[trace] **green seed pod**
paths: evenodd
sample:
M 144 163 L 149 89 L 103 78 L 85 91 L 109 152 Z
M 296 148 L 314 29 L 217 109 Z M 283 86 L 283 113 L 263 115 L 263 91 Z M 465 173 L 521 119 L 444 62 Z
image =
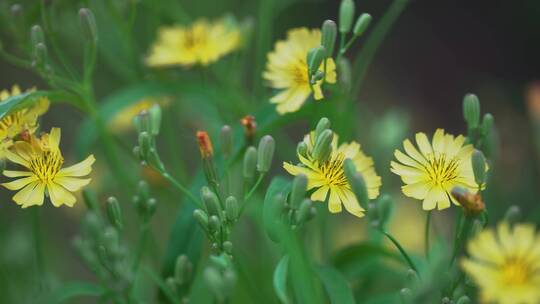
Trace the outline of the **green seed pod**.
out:
M 310 216 L 312 205 L 313 207 L 313 202 L 309 199 L 304 199 L 300 205 L 300 206 L 296 214 L 296 222 L 297 224 L 301 224 L 307 221 L 307 220 Z
M 358 37 L 364 34 L 364 33 L 367 29 L 372 19 L 371 15 L 367 13 L 362 13 L 358 18 L 353 29 L 353 34 Z
M 194 217 L 204 230 L 206 230 L 208 229 L 209 221 L 207 213 L 203 210 L 199 209 L 195 209 L 197 210 L 194 210 L 193 215 Z
M 227 220 L 231 222 L 235 222 L 238 218 L 239 209 L 238 207 L 238 203 L 237 199 L 233 196 L 229 196 L 225 201 L 225 211 Z
M 321 45 L 325 48 L 326 52 L 326 58 L 328 58 L 332 57 L 336 40 L 337 34 L 337 27 L 335 22 L 331 20 L 328 20 L 324 21 L 322 26 Z
M 230 157 L 232 155 L 233 147 L 233 136 L 232 129 L 229 125 L 224 125 L 221 130 L 221 147 L 223 154 L 226 159 Z
M 297 146 L 297 151 L 296 149 L 297 154 L 303 156 L 304 158 L 307 157 L 308 148 L 306 143 L 302 141 L 303 142 L 299 142 Z
M 314 75 L 315 72 L 318 71 L 323 61 L 326 57 L 327 52 L 325 48 L 324 47 L 320 45 L 309 50 L 307 56 L 308 70 L 309 78 Z
M 472 302 L 468 296 L 464 296 L 460 297 L 457 301 L 456 304 L 468 304 L 472 303 Z
M 330 120 L 328 118 L 324 117 L 322 117 L 317 124 L 316 128 L 315 129 L 315 136 L 314 141 L 316 141 L 320 134 L 324 131 L 330 128 L 331 124 Z
M 463 100 L 463 112 L 464 118 L 467 123 L 469 128 L 477 128 L 479 124 L 480 116 L 480 104 L 479 100 L 477 96 L 473 94 L 466 94 Z
M 30 38 L 32 47 L 34 47 L 38 45 L 39 43 L 43 43 L 44 45 L 45 41 L 44 34 L 42 29 L 41 26 L 37 25 L 35 25 L 31 27 Z
M 98 34 L 97 27 L 94 15 L 90 9 L 86 8 L 81 8 L 79 11 L 80 22 L 84 32 L 89 40 L 95 43 L 97 42 L 98 38 Z
M 268 172 L 270 168 L 272 163 L 275 146 L 275 142 L 272 136 L 266 135 L 260 140 L 258 148 L 257 165 L 257 169 L 260 173 L 264 173 Z
M 315 147 L 313 149 L 313 156 L 319 163 L 323 163 L 327 161 L 332 152 L 332 149 L 333 131 L 328 129 L 322 132 L 316 139 Z
M 107 214 L 109 221 L 112 225 L 118 229 L 122 229 L 123 225 L 121 209 L 118 200 L 114 197 L 109 197 L 107 200 Z
M 506 221 L 511 224 L 515 224 L 515 223 L 519 222 L 522 217 L 522 213 L 520 207 L 515 205 L 511 205 L 513 206 L 510 206 L 505 214 L 504 219 Z
M 355 3 L 351 0 L 342 0 L 341 3 L 339 11 L 339 29 L 340 33 L 347 33 L 350 31 L 355 13 Z
M 472 167 L 476 183 L 479 185 L 483 185 L 486 181 L 486 160 L 482 152 L 476 149 L 475 149 L 472 155 Z
M 187 285 L 191 281 L 192 277 L 193 266 L 186 255 L 180 255 L 177 259 L 176 261 L 174 275 L 174 279 L 176 283 L 180 286 Z
M 226 253 L 230 255 L 232 255 L 233 247 L 233 245 L 231 241 L 225 241 L 223 244 L 223 248 Z
M 255 147 L 251 146 L 249 147 L 248 147 L 244 155 L 243 166 L 243 177 L 248 180 L 252 180 L 255 175 L 255 173 L 257 165 L 257 150 Z
M 299 174 L 293 179 L 291 192 L 290 197 L 290 203 L 292 208 L 298 208 L 303 199 L 305 198 L 307 189 L 307 185 L 308 181 L 306 176 L 302 174 Z
M 210 232 L 212 233 L 217 231 L 220 229 L 221 223 L 221 222 L 218 216 L 214 215 L 211 215 L 209 219 L 209 223 L 208 227 Z
M 201 198 L 204 203 L 208 213 L 210 215 L 220 216 L 221 212 L 221 206 L 218 198 L 216 194 L 209 188 L 205 186 L 201 188 Z
M 161 107 L 157 104 L 153 104 L 149 111 L 150 125 L 150 132 L 152 136 L 156 136 L 159 134 L 162 117 L 162 112 Z

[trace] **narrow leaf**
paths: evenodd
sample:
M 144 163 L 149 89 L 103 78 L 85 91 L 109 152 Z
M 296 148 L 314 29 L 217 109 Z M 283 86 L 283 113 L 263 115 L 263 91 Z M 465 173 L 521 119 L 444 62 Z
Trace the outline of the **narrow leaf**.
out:
M 331 303 L 336 304 L 354 304 L 355 302 L 353 294 L 348 282 L 342 274 L 334 268 L 329 266 L 319 266 L 315 268 L 315 270 L 321 280 L 330 299 Z
M 291 303 L 287 294 L 287 283 L 288 265 L 289 257 L 285 254 L 280 260 L 274 271 L 273 280 L 274 288 L 277 295 L 281 302 L 285 304 Z

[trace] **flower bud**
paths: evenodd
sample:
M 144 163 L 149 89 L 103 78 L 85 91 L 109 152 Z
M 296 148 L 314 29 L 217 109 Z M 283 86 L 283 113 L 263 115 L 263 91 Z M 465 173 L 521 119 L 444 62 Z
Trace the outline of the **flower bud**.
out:
M 155 213 L 157 206 L 157 202 L 155 198 L 151 198 L 145 201 L 145 214 L 146 219 L 150 219 Z
M 256 125 L 255 117 L 251 115 L 247 115 L 240 120 L 241 123 L 244 127 L 244 132 L 246 140 L 247 145 L 253 145 L 256 131 Z
M 81 8 L 79 11 L 79 15 L 82 28 L 88 39 L 94 43 L 96 43 L 98 39 L 98 34 L 97 27 L 94 15 L 90 9 L 86 8 Z
M 306 157 L 307 157 L 308 148 L 306 143 L 302 141 L 303 142 L 299 142 L 297 146 L 297 150 L 296 151 L 298 155 L 300 155 L 305 158 Z
M 196 134 L 198 144 L 200 152 L 201 157 L 203 160 L 209 158 L 213 156 L 213 148 L 212 143 L 209 136 L 207 132 L 203 131 L 197 131 Z
M 219 271 L 213 267 L 209 267 L 204 270 L 203 276 L 207 285 L 217 298 L 221 301 L 224 299 L 225 295 L 225 284 L 221 275 Z
M 162 112 L 161 107 L 157 104 L 153 104 L 149 111 L 150 121 L 150 132 L 152 136 L 156 136 L 159 134 L 162 117 Z
M 225 241 L 223 244 L 223 250 L 228 254 L 232 255 L 233 247 L 233 245 L 231 241 Z
M 115 227 L 122 230 L 123 224 L 121 210 L 118 200 L 114 197 L 109 197 L 107 200 L 107 215 L 110 223 Z
M 291 207 L 296 208 L 297 208 L 301 205 L 300 204 L 305 197 L 307 189 L 307 183 L 308 181 L 306 176 L 302 174 L 299 174 L 293 179 L 291 192 L 290 197 L 290 201 Z
M 410 288 L 402 288 L 399 293 L 400 293 L 400 298 L 402 302 L 402 303 L 407 304 L 412 303 L 413 298 L 413 294 Z
M 301 224 L 305 222 L 310 217 L 311 209 L 313 205 L 313 202 L 309 199 L 304 199 L 300 205 L 299 209 L 296 213 L 296 222 L 297 224 Z
M 418 274 L 415 270 L 411 269 L 408 269 L 406 274 L 407 280 L 411 285 L 418 281 L 419 279 Z
M 465 296 L 462 296 L 457 300 L 456 304 L 468 304 L 472 303 L 471 299 L 467 296 L 463 295 Z
M 332 130 L 328 129 L 322 132 L 316 139 L 315 145 L 313 149 L 313 157 L 320 163 L 325 163 L 328 159 L 331 154 L 332 150 L 332 146 L 333 134 Z
M 345 57 L 341 57 L 339 61 L 338 62 L 338 71 L 339 83 L 343 84 L 344 87 L 348 90 L 350 90 L 352 82 L 352 75 L 351 64 L 349 60 Z
M 377 208 L 378 219 L 383 226 L 388 220 L 389 219 L 392 212 L 393 204 L 393 200 L 391 196 L 386 194 L 384 194 L 378 199 L 376 204 L 375 205 Z
M 193 215 L 194 217 L 204 230 L 207 230 L 208 228 L 209 221 L 207 213 L 203 210 L 199 209 L 195 209 L 197 210 L 194 210 Z
M 478 194 L 471 193 L 465 189 L 460 187 L 454 187 L 451 192 L 451 194 L 459 203 L 464 209 L 467 214 L 473 215 L 477 215 L 485 210 L 485 205 L 480 195 Z
M 150 125 L 151 125 L 149 112 L 145 110 L 141 110 L 138 115 L 136 115 L 133 119 L 133 123 L 137 132 L 140 133 L 145 131 L 148 132 L 150 131 Z
M 510 206 L 505 214 L 504 219 L 506 221 L 512 224 L 519 222 L 522 216 L 522 213 L 520 207 L 515 205 L 511 205 L 513 206 Z
M 179 286 L 186 285 L 191 281 L 192 277 L 193 266 L 186 255 L 180 255 L 177 259 L 176 261 L 174 275 L 174 279 L 175 281 Z
M 326 58 L 328 58 L 332 57 L 336 40 L 337 32 L 337 27 L 335 22 L 331 20 L 328 20 L 324 21 L 322 26 L 321 45 L 325 48 L 326 52 Z
M 235 272 L 231 269 L 226 269 L 223 274 L 223 279 L 225 284 L 225 288 L 224 289 L 226 293 L 226 296 L 230 296 L 232 292 L 237 280 L 237 276 Z
M 257 169 L 260 173 L 264 173 L 268 172 L 270 168 L 272 163 L 275 146 L 275 142 L 272 136 L 266 135 L 260 140 L 258 148 L 257 165 Z
M 218 216 L 214 215 L 213 215 L 209 217 L 209 221 L 208 228 L 211 233 L 213 233 L 219 230 L 221 225 L 221 222 Z
M 16 18 L 20 16 L 22 12 L 23 8 L 21 4 L 17 3 L 16 3 L 10 6 L 10 13 Z
M 34 46 L 34 52 L 33 65 L 37 67 L 44 67 L 47 61 L 47 48 L 45 44 L 43 43 L 39 43 Z
M 248 147 L 244 155 L 243 166 L 243 176 L 246 180 L 250 180 L 254 177 L 256 169 L 257 163 L 257 150 L 255 147 L 251 146 L 249 147 Z
M 235 222 L 238 218 L 239 209 L 238 207 L 238 203 L 237 199 L 233 196 L 229 196 L 225 201 L 225 211 L 227 220 L 231 222 Z
M 176 294 L 178 287 L 177 282 L 176 284 L 175 278 L 171 277 L 168 277 L 165 281 L 166 284 L 169 290 Z
M 480 104 L 479 100 L 477 96 L 473 94 L 468 94 L 464 96 L 463 105 L 463 112 L 464 118 L 467 123 L 469 128 L 474 128 L 478 127 L 480 118 Z
M 345 175 L 353 192 L 354 192 L 361 206 L 366 206 L 369 202 L 369 198 L 367 188 L 367 186 L 363 177 L 360 173 L 356 171 L 356 168 L 352 159 L 347 158 L 344 162 L 344 169 Z
M 353 1 L 354 0 L 342 0 L 341 3 L 339 11 L 339 29 L 340 33 L 347 33 L 350 31 L 355 13 L 355 5 Z
M 448 297 L 444 297 L 443 299 L 442 297 L 441 304 L 451 304 L 454 302 Z
M 119 244 L 119 237 L 118 232 L 114 227 L 110 226 L 106 227 L 103 233 L 103 244 L 107 250 L 107 251 L 111 253 L 115 252 Z
M 147 182 L 143 180 L 140 180 L 137 186 L 137 193 L 140 199 L 143 200 L 148 200 L 150 196 L 150 190 L 149 186 Z
M 219 216 L 221 213 L 221 207 L 217 195 L 207 187 L 205 186 L 201 188 L 201 196 L 202 200 L 204 203 L 206 208 L 209 215 L 214 215 Z
M 353 34 L 358 37 L 362 35 L 365 32 L 369 25 L 372 19 L 371 15 L 367 13 L 362 13 L 358 18 L 353 29 Z
M 484 134 L 484 136 L 488 136 L 490 133 L 493 127 L 494 123 L 494 118 L 492 114 L 488 113 L 486 113 L 483 117 L 481 129 L 482 129 L 482 134 Z
M 99 216 L 95 213 L 95 212 L 91 211 L 85 214 L 82 221 L 82 230 L 86 237 L 96 240 L 98 239 L 101 232 L 102 227 L 102 223 Z
M 322 117 L 317 124 L 316 128 L 315 129 L 315 136 L 314 141 L 316 141 L 320 134 L 324 131 L 330 128 L 331 124 L 329 119 L 325 117 Z
M 312 48 L 308 51 L 307 57 L 308 69 L 308 73 L 310 77 L 317 71 L 321 65 L 326 56 L 327 52 L 325 48 L 323 46 L 319 45 L 319 46 Z
M 232 155 L 233 147 L 233 136 L 232 129 L 229 125 L 224 125 L 221 130 L 221 147 L 223 154 L 226 159 L 230 157 Z
M 207 132 L 203 131 L 197 131 L 196 135 L 199 147 L 201 157 L 202 161 L 203 169 L 207 182 L 215 189 L 219 188 L 216 168 L 214 164 L 213 157 L 213 150 L 212 143 L 209 136 L 208 136 Z
M 42 29 L 41 26 L 37 25 L 33 25 L 35 26 L 32 26 L 30 35 L 31 45 L 33 47 L 37 46 L 39 43 L 43 43 L 44 45 L 45 41 L 44 34 Z
M 151 139 L 149 133 L 145 131 L 139 133 L 138 140 L 141 155 L 144 161 L 147 161 L 152 147 Z
M 476 149 L 475 149 L 472 155 L 471 162 L 472 160 L 472 167 L 476 183 L 478 184 L 481 189 L 482 187 L 486 181 L 486 160 L 482 152 Z

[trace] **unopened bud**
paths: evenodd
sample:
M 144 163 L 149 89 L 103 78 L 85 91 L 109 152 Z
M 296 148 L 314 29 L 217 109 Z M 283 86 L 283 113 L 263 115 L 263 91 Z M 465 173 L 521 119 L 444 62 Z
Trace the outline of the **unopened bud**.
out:
M 307 56 L 308 69 L 308 73 L 310 77 L 314 75 L 316 71 L 318 71 L 322 63 L 326 56 L 326 49 L 322 46 L 320 45 L 309 50 Z
M 444 297 L 443 299 L 442 297 L 441 304 L 451 304 L 454 302 L 448 297 Z
M 212 267 L 207 267 L 209 268 L 206 268 L 203 275 L 207 285 L 214 294 L 220 301 L 224 299 L 225 285 L 225 284 L 221 275 L 218 270 Z
M 338 62 L 338 71 L 339 83 L 343 84 L 346 89 L 350 89 L 351 88 L 352 80 L 352 73 L 351 64 L 349 60 L 345 57 L 341 57 L 339 61 Z
M 339 11 L 339 29 L 340 33 L 347 33 L 350 31 L 355 13 L 355 5 L 353 1 L 354 0 L 342 0 L 341 3 Z
M 336 40 L 337 34 L 337 27 L 335 22 L 331 20 L 328 20 L 324 21 L 322 26 L 321 45 L 325 48 L 326 52 L 326 58 L 328 58 L 332 57 Z
M 11 4 L 10 10 L 10 14 L 11 12 L 12 16 L 16 18 L 20 16 L 22 12 L 23 8 L 21 4 L 17 3 L 12 5 Z
M 119 229 L 122 229 L 123 225 L 121 210 L 118 200 L 114 197 L 109 197 L 107 200 L 107 215 L 110 223 L 114 226 Z
M 315 129 L 315 136 L 314 140 L 316 141 L 320 134 L 326 130 L 330 128 L 331 124 L 329 119 L 325 117 L 322 117 L 317 124 L 316 128 Z
M 475 149 L 472 155 L 471 161 L 472 163 L 472 167 L 476 183 L 478 184 L 481 189 L 486 180 L 486 160 L 482 152 L 478 150 Z
M 473 215 L 479 214 L 485 210 L 485 205 L 480 195 L 472 193 L 463 188 L 459 187 L 454 187 L 451 192 L 451 194 L 459 203 L 464 209 L 466 213 Z
M 100 233 L 102 228 L 102 223 L 98 215 L 94 212 L 88 212 L 84 215 L 82 223 L 83 232 L 86 234 L 87 237 L 95 239 L 98 239 Z
M 149 110 L 150 122 L 150 132 L 153 136 L 157 136 L 159 133 L 161 124 L 162 116 L 162 112 L 161 108 L 158 104 L 154 104 Z
M 45 43 L 45 40 L 43 31 L 40 25 L 35 25 L 31 27 L 30 39 L 32 47 L 38 46 L 36 45 L 40 43 Z
M 206 212 L 200 209 L 196 209 L 195 211 L 194 209 L 193 215 L 196 220 L 201 226 L 204 230 L 208 229 L 208 223 L 209 221 L 208 216 Z
M 353 34 L 358 37 L 359 36 L 363 35 L 366 30 L 368 27 L 372 19 L 371 15 L 367 13 L 362 13 L 358 18 L 353 29 Z
M 44 67 L 47 61 L 47 48 L 45 44 L 43 43 L 39 43 L 34 46 L 34 62 L 33 62 L 36 67 Z
M 235 272 L 231 269 L 226 269 L 223 274 L 223 279 L 225 284 L 225 288 L 226 296 L 230 296 L 232 292 L 237 280 L 237 276 Z
M 322 132 L 316 139 L 315 145 L 313 149 L 313 156 L 320 164 L 325 163 L 328 159 L 332 152 L 332 143 L 334 134 L 332 130 L 328 129 Z
M 296 151 L 298 155 L 300 155 L 305 158 L 306 157 L 307 157 L 308 148 L 306 143 L 302 141 L 303 142 L 299 142 L 297 146 L 297 150 Z
M 257 170 L 262 173 L 268 172 L 270 168 L 272 163 L 275 146 L 275 142 L 272 136 L 266 135 L 260 140 L 258 148 L 257 165 Z
M 187 285 L 190 281 L 192 277 L 193 266 L 186 255 L 180 255 L 177 259 L 176 261 L 174 275 L 175 282 L 180 286 L 185 285 Z
M 402 303 L 407 304 L 413 303 L 412 302 L 413 298 L 413 294 L 410 288 L 402 288 L 399 293 L 400 293 L 400 298 Z
M 168 277 L 165 281 L 166 284 L 169 290 L 176 294 L 178 287 L 177 283 L 176 282 L 175 278 L 171 277 Z
M 209 188 L 205 186 L 201 188 L 201 196 L 202 200 L 204 203 L 208 213 L 210 215 L 220 216 L 221 212 L 221 207 L 217 195 Z
M 141 200 L 145 200 L 149 199 L 150 195 L 150 190 L 149 186 L 147 182 L 143 180 L 140 180 L 137 186 L 137 193 L 139 197 Z
M 522 213 L 520 207 L 515 205 L 513 205 L 509 207 L 505 214 L 504 219 L 506 221 L 510 223 L 511 224 L 513 224 L 518 223 L 522 216 Z
M 212 143 L 209 136 L 207 132 L 203 131 L 197 131 L 196 134 L 198 144 L 200 152 L 201 157 L 203 160 L 209 158 L 213 156 L 213 148 Z
M 150 131 L 150 124 L 151 126 L 150 120 L 150 116 L 147 110 L 141 110 L 133 119 L 133 123 L 137 132 L 140 133 L 145 131 L 148 132 Z
M 140 133 L 139 132 L 138 141 L 141 155 L 143 158 L 143 160 L 147 161 L 152 147 L 151 139 L 149 133 L 145 131 L 144 131 Z
M 238 203 L 237 199 L 233 196 L 229 196 L 225 201 L 225 211 L 227 220 L 231 222 L 235 222 L 238 218 L 239 209 L 238 207 Z
M 384 195 L 383 195 L 378 199 L 376 204 L 378 217 L 379 221 L 383 224 L 387 222 L 390 216 L 392 210 L 393 204 L 393 200 L 391 196 L 386 194 Z
M 257 123 L 256 125 L 255 117 L 251 115 L 247 115 L 240 120 L 240 121 L 244 128 L 244 132 L 246 140 L 247 145 L 253 145 L 255 137 L 256 129 Z
M 415 270 L 411 269 L 408 269 L 406 274 L 407 280 L 410 284 L 413 284 L 418 281 L 419 277 L 418 278 L 418 274 Z
M 151 198 L 145 201 L 145 217 L 148 219 L 152 217 L 155 213 L 157 208 L 157 202 L 155 198 Z
M 257 150 L 255 147 L 251 146 L 249 147 L 248 147 L 244 155 L 243 164 L 243 177 L 248 180 L 250 180 L 254 177 L 257 165 Z
M 293 179 L 291 192 L 290 197 L 290 201 L 291 207 L 296 208 L 297 208 L 301 205 L 300 204 L 305 197 L 307 189 L 307 183 L 308 181 L 306 176 L 302 174 L 299 174 Z
M 296 222 L 297 224 L 301 224 L 305 222 L 310 216 L 311 210 L 313 203 L 310 199 L 304 199 L 300 205 L 300 206 L 296 214 Z
M 213 233 L 219 230 L 221 225 L 221 222 L 218 216 L 214 215 L 213 215 L 209 217 L 209 223 L 208 227 L 210 232 Z
M 486 113 L 483 117 L 481 129 L 484 136 L 488 136 L 490 133 L 493 127 L 494 123 L 494 118 L 492 114 L 488 113 Z
M 362 174 L 356 171 L 356 168 L 352 159 L 347 158 L 344 162 L 344 169 L 346 177 L 352 190 L 355 194 L 361 206 L 366 206 L 369 202 L 369 197 L 366 184 Z
M 223 154 L 225 158 L 229 158 L 232 154 L 233 148 L 233 138 L 232 129 L 229 125 L 224 125 L 221 130 L 221 147 Z
M 268 199 L 265 198 L 265 202 L 264 211 L 265 212 L 264 219 L 264 226 L 267 234 L 270 239 L 275 242 L 279 242 L 280 238 L 280 232 L 277 228 L 280 223 L 283 214 L 285 209 L 286 200 L 285 196 L 279 193 Z
M 477 96 L 473 94 L 468 94 L 464 96 L 463 105 L 463 112 L 464 118 L 467 123 L 469 128 L 474 128 L 478 127 L 480 118 L 480 104 L 479 100 Z
M 232 255 L 233 247 L 233 245 L 231 241 L 225 241 L 223 244 L 223 250 L 228 254 Z
M 103 243 L 107 250 L 108 251 L 112 253 L 117 249 L 119 242 L 119 237 L 118 232 L 114 227 L 108 226 L 110 227 L 106 227 L 103 233 Z
M 79 14 L 81 25 L 88 39 L 94 43 L 96 43 L 98 39 L 98 34 L 97 27 L 94 15 L 90 9 L 86 8 L 82 8 L 79 10 Z

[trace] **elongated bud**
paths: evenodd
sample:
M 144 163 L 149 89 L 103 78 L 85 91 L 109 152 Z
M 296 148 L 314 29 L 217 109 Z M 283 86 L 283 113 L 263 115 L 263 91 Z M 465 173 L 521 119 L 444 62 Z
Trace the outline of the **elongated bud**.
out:
M 150 188 L 147 182 L 143 180 L 140 180 L 137 186 L 137 193 L 141 200 L 148 200 L 150 197 Z
M 161 107 L 157 104 L 153 104 L 149 111 L 150 125 L 150 132 L 153 136 L 157 136 L 159 134 L 162 117 L 162 112 Z
M 393 205 L 393 200 L 391 196 L 386 194 L 380 197 L 377 201 L 375 205 L 377 209 L 377 213 L 379 222 L 383 226 L 388 220 L 391 214 Z
M 472 155 L 472 167 L 476 183 L 481 187 L 483 186 L 486 180 L 486 160 L 482 152 L 478 150 L 475 149 Z
M 494 118 L 492 114 L 488 113 L 486 113 L 483 118 L 482 123 L 481 129 L 484 136 L 488 136 L 490 133 L 493 127 L 494 123 Z
M 137 132 L 140 133 L 145 131 L 148 132 L 150 131 L 150 125 L 151 125 L 149 112 L 145 110 L 141 110 L 138 115 L 136 115 L 133 119 L 133 123 Z
M 504 219 L 506 221 L 510 223 L 510 224 L 514 224 L 520 221 L 522 214 L 520 207 L 515 205 L 511 205 L 513 206 L 510 206 L 505 214 Z
M 119 229 L 122 229 L 123 225 L 121 209 L 118 200 L 114 197 L 109 197 L 107 200 L 107 215 L 110 223 L 114 226 Z
M 400 295 L 401 303 L 406 304 L 411 304 L 413 299 L 413 294 L 410 288 L 402 288 L 399 293 L 400 293 Z
M 108 251 L 113 252 L 117 247 L 119 242 L 119 238 L 118 231 L 114 228 L 110 226 L 109 226 L 107 227 L 106 227 L 103 233 L 103 244 L 106 248 Z
M 332 146 L 331 148 L 333 137 L 333 131 L 329 129 L 325 130 L 317 137 L 315 145 L 313 149 L 313 157 L 320 163 L 325 163 L 328 159 L 332 152 Z
M 364 179 L 361 173 L 357 172 L 356 167 L 352 159 L 347 158 L 344 162 L 344 172 L 347 179 L 360 204 L 365 208 L 369 202 L 369 198 L 366 184 Z
M 39 43 L 34 46 L 34 58 L 33 65 L 37 67 L 44 67 L 47 61 L 47 48 L 45 44 L 43 43 Z
M 367 13 L 362 13 L 358 18 L 353 29 L 353 34 L 358 37 L 364 34 L 364 33 L 367 29 L 372 19 L 371 15 Z
M 146 161 L 148 160 L 148 155 L 150 154 L 151 144 L 151 139 L 149 133 L 145 131 L 139 133 L 138 139 L 139 149 L 140 147 L 140 152 L 143 157 L 143 160 Z
M 461 187 L 454 187 L 451 192 L 451 194 L 459 203 L 463 207 L 465 212 L 472 215 L 476 215 L 479 214 L 485 210 L 485 205 L 480 195 L 472 193 Z
M 224 299 L 225 295 L 224 296 L 225 290 L 225 284 L 221 275 L 218 270 L 212 267 L 207 267 L 209 268 L 206 268 L 203 274 L 205 281 L 207 285 L 214 294 L 220 301 Z
M 220 216 L 221 212 L 221 207 L 217 195 L 209 188 L 205 186 L 201 188 L 201 197 L 209 214 L 209 215 L 213 215 Z
M 318 46 L 309 50 L 307 55 L 308 69 L 308 73 L 310 77 L 314 75 L 314 73 L 318 70 L 326 56 L 326 49 L 322 46 Z
M 212 233 L 218 231 L 221 225 L 221 222 L 218 216 L 214 215 L 211 215 L 209 218 L 209 223 L 208 227 L 210 232 Z
M 227 297 L 231 295 L 232 292 L 237 280 L 237 276 L 235 272 L 234 271 L 230 269 L 226 269 L 223 274 L 223 278 L 225 285 L 225 289 L 226 295 Z
M 239 208 L 237 199 L 233 196 L 229 196 L 225 201 L 225 208 L 226 218 L 231 222 L 235 222 L 238 218 Z
M 231 241 L 225 241 L 223 244 L 223 250 L 228 254 L 232 255 L 233 249 L 233 245 Z
M 193 215 L 196 220 L 201 226 L 204 230 L 207 230 L 208 228 L 209 221 L 207 213 L 203 210 L 199 209 L 195 209 L 197 210 L 194 210 Z
M 81 8 L 79 11 L 79 15 L 82 28 L 88 39 L 95 43 L 96 43 L 98 39 L 98 35 L 97 26 L 94 15 L 90 9 L 86 8 Z
M 354 4 L 353 0 L 342 0 L 339 11 L 339 29 L 340 33 L 347 33 L 350 31 L 354 17 L 355 13 L 355 4 Z
M 297 224 L 301 224 L 305 222 L 310 217 L 311 209 L 313 205 L 313 202 L 309 199 L 304 199 L 300 205 L 300 206 L 296 214 L 296 222 Z
M 197 140 L 199 147 L 201 157 L 203 160 L 209 158 L 213 156 L 213 148 L 212 143 L 209 136 L 207 132 L 203 131 L 197 131 L 196 134 Z
M 297 151 L 296 149 L 297 154 L 303 156 L 304 158 L 307 157 L 308 148 L 306 143 L 302 141 L 303 142 L 299 142 L 297 146 Z
M 248 180 L 250 180 L 254 177 L 257 165 L 257 150 L 255 147 L 251 146 L 249 147 L 248 147 L 244 155 L 243 164 L 243 177 Z
M 176 261 L 174 275 L 174 279 L 176 283 L 180 286 L 187 285 L 191 280 L 192 276 L 193 266 L 186 255 L 180 255 L 177 259 Z
M 249 145 L 253 145 L 255 137 L 256 129 L 257 123 L 256 125 L 255 117 L 251 115 L 247 115 L 240 120 L 240 121 L 244 128 L 244 132 L 247 144 Z
M 324 131 L 330 128 L 331 124 L 330 120 L 328 118 L 324 117 L 322 117 L 317 124 L 316 128 L 315 129 L 315 136 L 314 140 L 316 141 L 320 134 Z
M 229 125 L 224 125 L 221 130 L 221 147 L 223 154 L 226 159 L 230 157 L 232 155 L 233 147 L 233 138 L 232 129 Z
M 40 25 L 35 25 L 33 26 L 32 26 L 30 35 L 32 48 L 33 47 L 40 43 L 45 43 L 45 40 L 43 31 Z
M 297 208 L 301 205 L 300 204 L 305 197 L 307 189 L 307 183 L 308 181 L 306 176 L 302 174 L 299 174 L 293 179 L 291 192 L 290 197 L 290 201 L 291 207 L 296 208 Z
M 176 296 L 177 289 L 178 291 L 178 286 L 176 282 L 175 278 L 171 277 L 167 277 L 169 278 L 166 278 L 165 282 L 170 291 L 172 291 Z
M 407 272 L 406 276 L 408 283 L 412 284 L 411 285 L 418 281 L 419 277 L 418 278 L 418 273 L 412 269 L 408 269 Z
M 17 3 L 16 3 L 10 6 L 10 12 L 12 15 L 12 16 L 16 18 L 20 16 L 22 13 L 23 8 L 21 4 Z
M 155 213 L 157 206 L 157 202 L 155 198 L 149 198 L 149 199 L 145 201 L 145 217 L 147 220 L 151 218 Z
M 275 142 L 272 136 L 266 135 L 260 140 L 258 148 L 257 165 L 257 169 L 260 173 L 264 173 L 268 172 L 270 168 L 272 163 L 275 146 Z
M 456 304 L 468 304 L 472 303 L 471 299 L 467 296 L 463 296 L 461 297 L 457 300 Z
M 335 22 L 331 20 L 327 20 L 323 22 L 322 28 L 321 45 L 325 48 L 326 52 L 326 58 L 328 58 L 332 57 L 336 40 L 337 34 L 337 27 Z
M 463 105 L 463 112 L 464 118 L 467 123 L 469 128 L 474 128 L 478 127 L 480 119 L 480 104 L 479 100 L 477 96 L 473 94 L 468 94 L 464 96 Z

